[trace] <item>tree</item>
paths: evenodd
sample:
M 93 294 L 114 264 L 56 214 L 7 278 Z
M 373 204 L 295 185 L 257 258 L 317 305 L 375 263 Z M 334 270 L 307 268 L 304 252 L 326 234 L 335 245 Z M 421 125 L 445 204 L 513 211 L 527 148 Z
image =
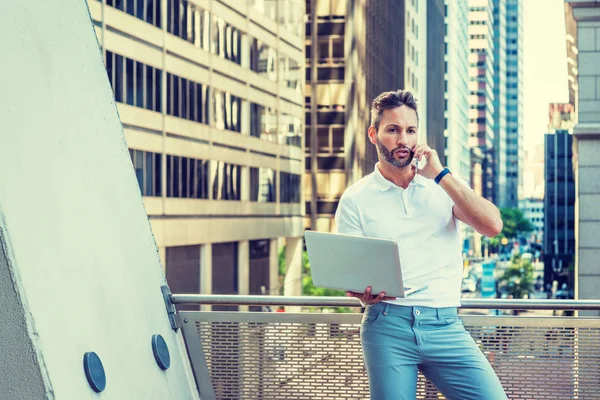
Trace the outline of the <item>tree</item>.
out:
M 501 218 L 503 222 L 503 228 L 500 234 L 490 239 L 490 246 L 497 250 L 501 244 L 503 238 L 510 240 L 515 239 L 520 234 L 531 232 L 533 230 L 533 226 L 530 221 L 525 218 L 521 210 L 517 208 L 500 208 Z
M 534 268 L 530 260 L 522 258 L 520 254 L 516 253 L 512 258 L 507 268 L 502 276 L 499 280 L 499 287 L 505 291 L 509 295 L 516 299 L 521 299 L 529 296 L 533 289 L 534 277 Z

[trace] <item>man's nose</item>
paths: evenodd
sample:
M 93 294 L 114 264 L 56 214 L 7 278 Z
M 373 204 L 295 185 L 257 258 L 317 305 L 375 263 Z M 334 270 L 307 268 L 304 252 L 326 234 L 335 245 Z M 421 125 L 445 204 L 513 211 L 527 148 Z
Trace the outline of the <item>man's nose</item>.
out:
M 406 133 L 403 131 L 402 131 L 398 134 L 397 141 L 397 145 L 402 145 L 407 146 L 407 142 L 408 144 Z

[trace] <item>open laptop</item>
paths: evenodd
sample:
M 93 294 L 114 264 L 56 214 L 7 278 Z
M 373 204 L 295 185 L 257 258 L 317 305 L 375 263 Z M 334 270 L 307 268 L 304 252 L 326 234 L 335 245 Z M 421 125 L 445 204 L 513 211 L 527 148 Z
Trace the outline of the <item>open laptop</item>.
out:
M 371 286 L 374 296 L 384 290 L 389 297 L 405 298 L 427 289 L 427 286 L 415 288 L 404 287 L 398 247 L 396 242 L 392 240 L 309 231 L 305 231 L 305 238 L 311 270 L 312 279 L 315 286 L 333 289 L 346 290 L 362 293 L 367 286 Z

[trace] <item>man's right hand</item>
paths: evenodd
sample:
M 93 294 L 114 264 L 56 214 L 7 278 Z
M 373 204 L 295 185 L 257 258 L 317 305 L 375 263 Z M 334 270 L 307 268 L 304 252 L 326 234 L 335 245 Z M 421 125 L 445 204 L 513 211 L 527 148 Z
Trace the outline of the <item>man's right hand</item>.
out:
M 371 286 L 368 286 L 363 293 L 348 291 L 346 293 L 347 296 L 358 298 L 363 305 L 373 305 L 378 303 L 384 300 L 394 300 L 397 298 L 393 297 L 385 296 L 384 290 L 377 295 L 371 295 Z

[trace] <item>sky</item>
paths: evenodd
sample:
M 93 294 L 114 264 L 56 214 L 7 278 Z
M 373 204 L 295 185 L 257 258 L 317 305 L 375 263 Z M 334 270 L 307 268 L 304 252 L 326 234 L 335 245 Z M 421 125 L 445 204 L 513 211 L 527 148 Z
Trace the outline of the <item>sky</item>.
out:
M 564 13 L 564 0 L 522 0 L 524 10 L 523 28 L 524 82 L 524 148 L 530 148 L 536 144 L 543 143 L 544 135 L 547 131 L 548 117 L 548 104 L 552 102 L 568 102 L 566 47 Z

